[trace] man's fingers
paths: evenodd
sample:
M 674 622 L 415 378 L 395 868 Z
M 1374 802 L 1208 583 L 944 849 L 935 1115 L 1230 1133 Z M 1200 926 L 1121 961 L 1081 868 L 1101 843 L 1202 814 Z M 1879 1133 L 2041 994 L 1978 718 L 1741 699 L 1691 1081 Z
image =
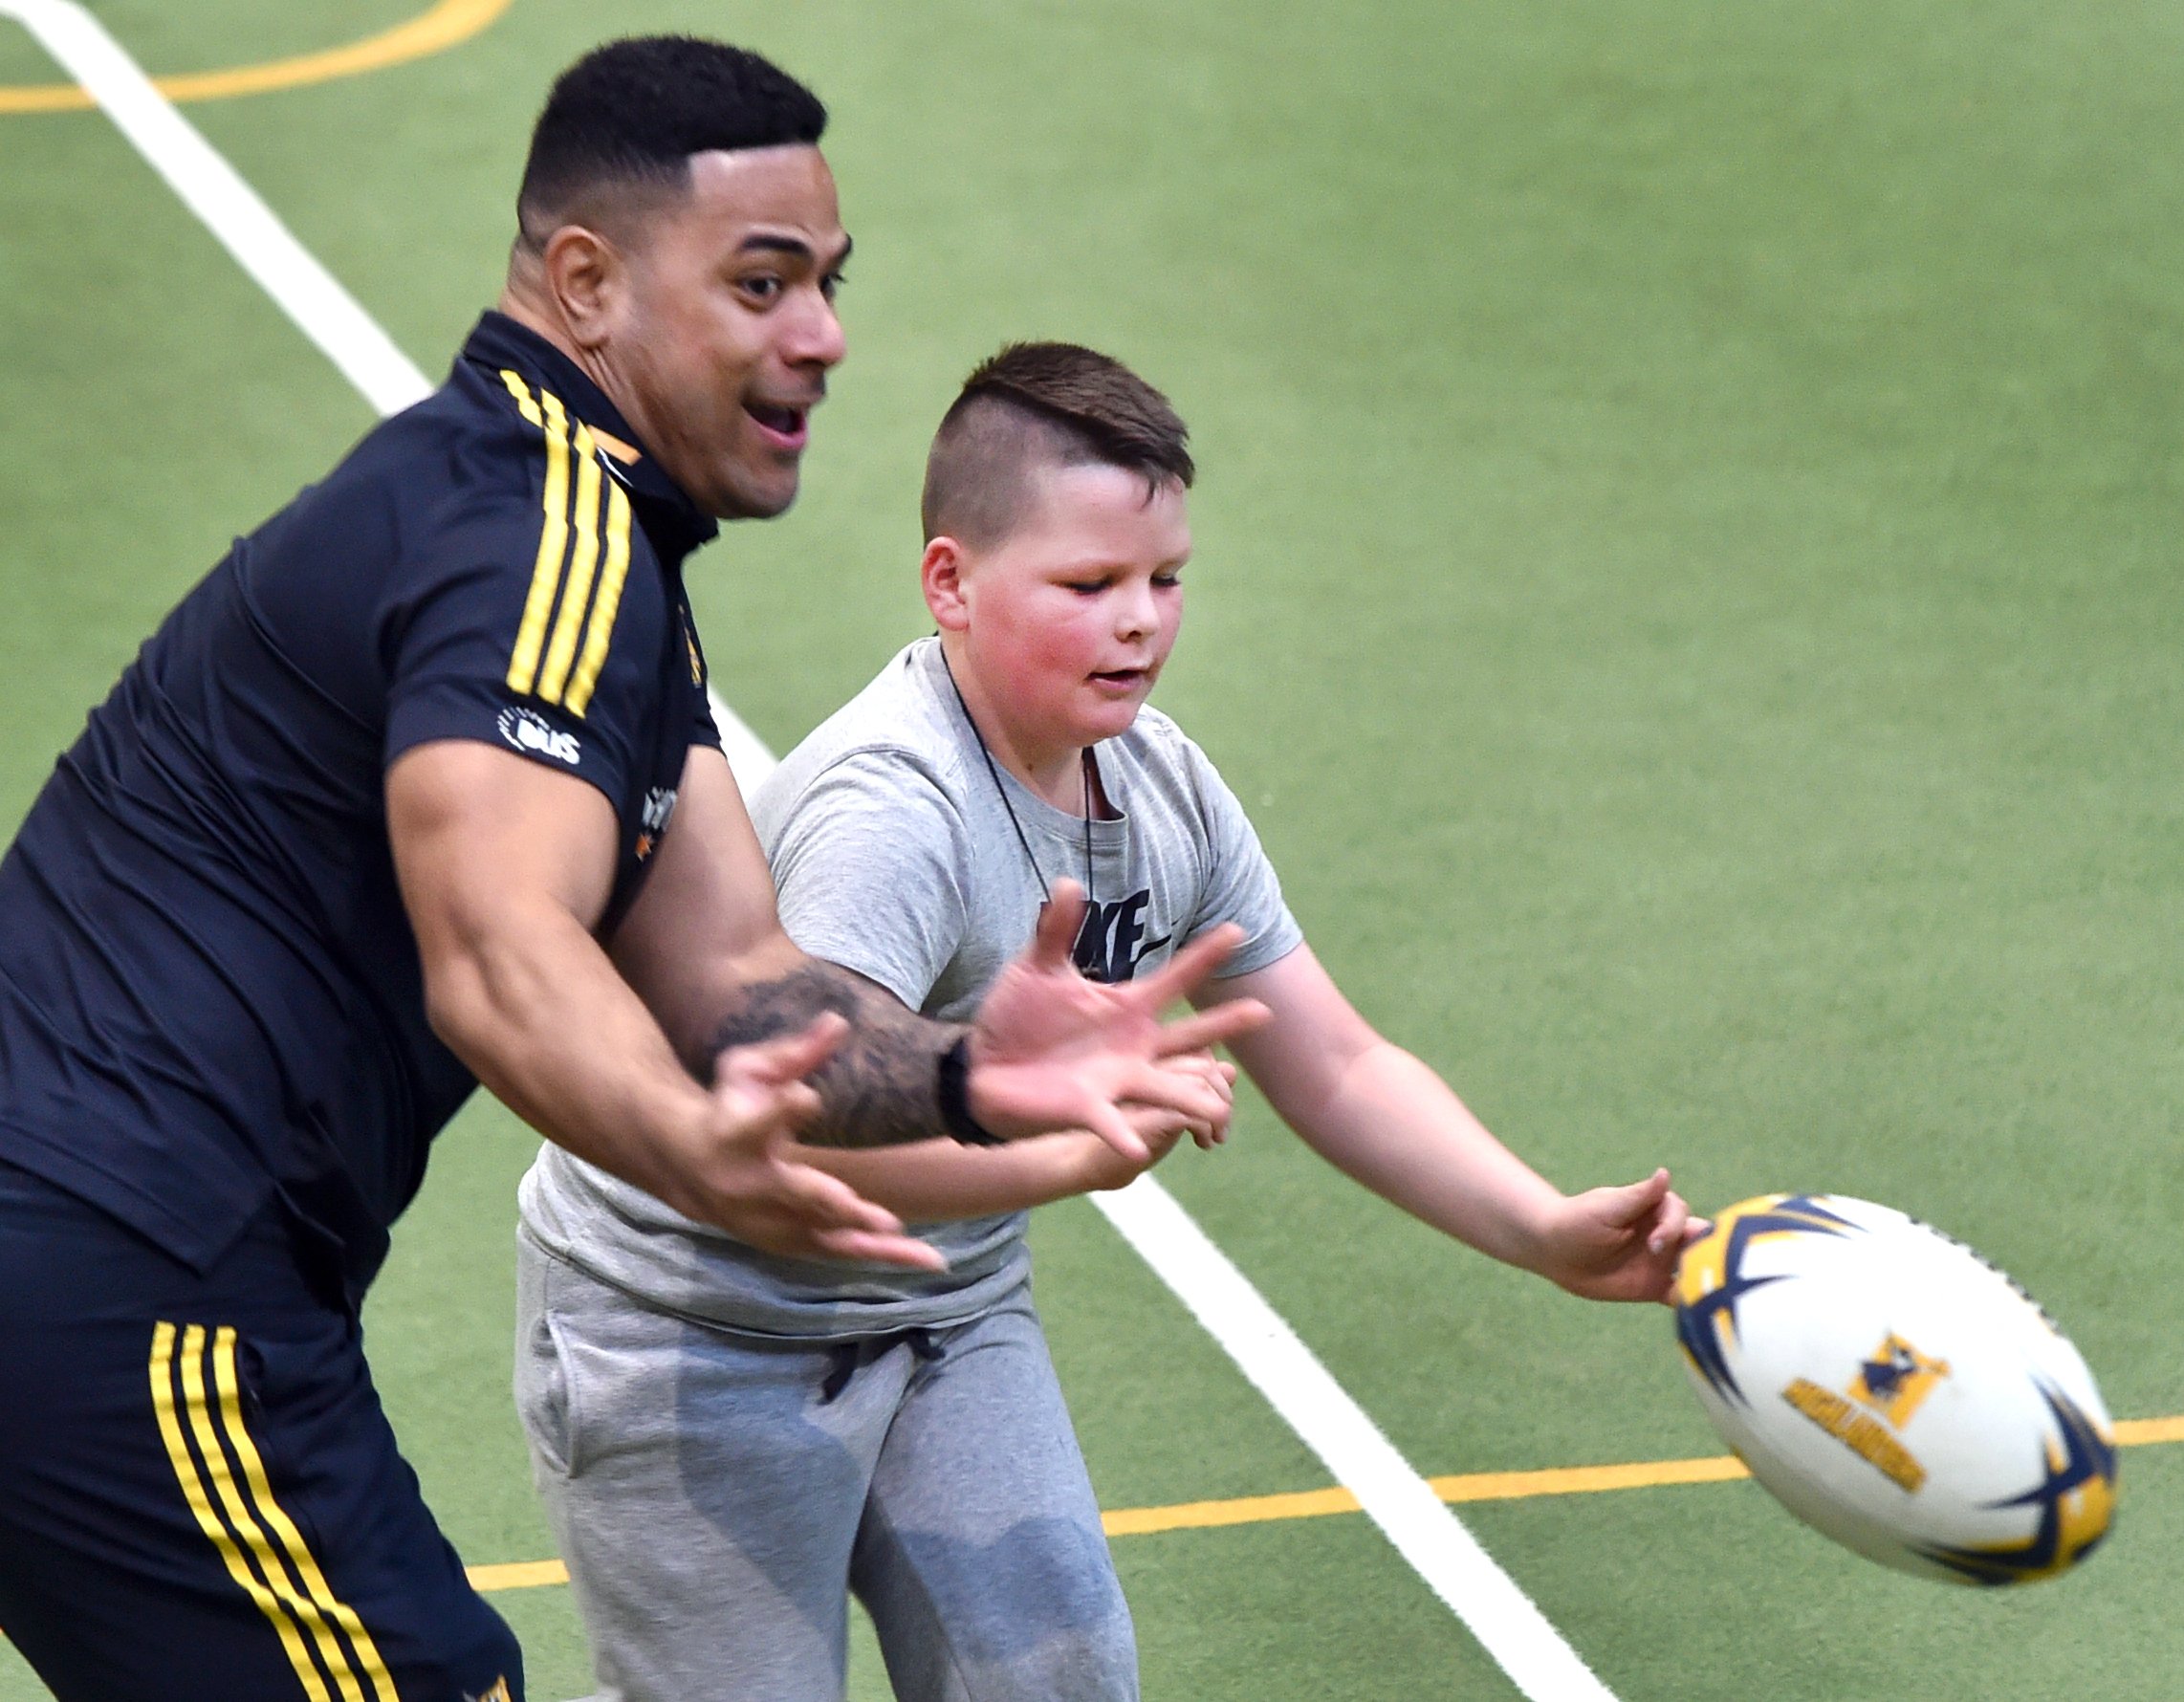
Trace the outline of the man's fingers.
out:
M 1046 971 L 1069 971 L 1073 966 L 1073 949 L 1085 909 L 1085 890 L 1073 880 L 1063 879 L 1055 883 L 1046 905 L 1042 907 L 1029 956 L 1035 968 Z
M 833 1012 L 821 1013 L 802 1030 L 768 1040 L 725 1050 L 716 1061 L 716 1081 L 736 1075 L 746 1080 L 770 1083 L 801 1080 L 828 1059 L 850 1031 L 846 1018 Z
M 885 1234 L 866 1231 L 840 1229 L 817 1232 L 812 1237 L 813 1252 L 822 1257 L 885 1263 L 907 1269 L 945 1271 L 948 1263 L 940 1252 L 928 1243 L 908 1234 Z
M 1227 1001 L 1163 1026 L 1156 1043 L 1156 1056 L 1166 1058 L 1228 1040 L 1263 1025 L 1272 1015 L 1269 1007 L 1256 999 L 1241 998 Z
M 1128 1117 L 1112 1102 L 1096 1100 L 1089 1104 L 1082 1124 L 1104 1142 L 1120 1155 L 1133 1164 L 1142 1165 L 1149 1161 L 1151 1149 L 1131 1124 Z
M 893 1213 L 858 1193 L 848 1183 L 816 1167 L 784 1158 L 772 1163 L 772 1203 L 814 1230 L 859 1230 L 892 1235 L 904 1227 Z
M 1147 1009 L 1156 1011 L 1188 994 L 1214 974 L 1244 940 L 1244 930 L 1234 923 L 1224 923 L 1205 932 L 1173 955 L 1168 963 L 1142 981 L 1133 984 Z

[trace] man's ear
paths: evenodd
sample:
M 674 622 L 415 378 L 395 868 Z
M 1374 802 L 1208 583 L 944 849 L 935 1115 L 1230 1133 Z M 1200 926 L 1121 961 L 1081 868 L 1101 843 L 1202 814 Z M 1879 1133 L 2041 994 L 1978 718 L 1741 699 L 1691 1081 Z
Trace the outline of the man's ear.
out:
M 921 563 L 921 584 L 927 605 L 941 631 L 964 631 L 970 625 L 970 610 L 965 585 L 970 566 L 969 555 L 959 541 L 943 534 L 928 542 Z
M 608 238 L 580 225 L 563 225 L 553 233 L 540 259 L 545 285 L 575 342 L 588 353 L 608 342 L 625 309 L 628 294 L 627 260 Z

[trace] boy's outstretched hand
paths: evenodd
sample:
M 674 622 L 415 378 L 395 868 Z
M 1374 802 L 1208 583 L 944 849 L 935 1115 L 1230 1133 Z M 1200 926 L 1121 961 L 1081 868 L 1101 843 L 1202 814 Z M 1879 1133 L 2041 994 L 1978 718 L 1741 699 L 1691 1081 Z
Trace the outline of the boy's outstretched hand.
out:
M 1058 882 L 1029 950 L 1002 971 L 980 1006 L 971 1036 L 969 1090 L 972 1115 L 982 1126 L 1004 1138 L 1072 1126 L 1091 1130 L 1128 1161 L 1147 1163 L 1149 1149 L 1125 1106 L 1172 1111 L 1193 1129 L 1217 1140 L 1227 1127 L 1233 1102 L 1191 1055 L 1262 1024 L 1270 1014 L 1255 999 L 1239 999 L 1164 1024 L 1159 1014 L 1208 981 L 1242 941 L 1242 930 L 1229 924 L 1210 930 L 1142 980 L 1111 985 L 1088 981 L 1074 967 L 1071 952 L 1086 906 L 1081 886 Z
M 1575 1295 L 1593 1299 L 1672 1303 L 1674 1275 L 1682 1250 L 1708 1231 L 1706 1220 L 1693 1218 L 1685 1202 L 1670 1187 L 1670 1172 L 1663 1167 L 1637 1184 L 1599 1188 L 1564 1199 L 1544 1236 L 1544 1255 L 1539 1272 Z

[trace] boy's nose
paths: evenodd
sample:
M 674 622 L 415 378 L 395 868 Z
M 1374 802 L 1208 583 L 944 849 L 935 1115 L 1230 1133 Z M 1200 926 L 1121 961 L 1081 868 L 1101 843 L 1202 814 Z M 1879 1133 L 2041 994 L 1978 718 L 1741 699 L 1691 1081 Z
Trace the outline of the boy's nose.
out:
M 1141 587 L 1118 599 L 1116 625 L 1117 637 L 1137 640 L 1156 630 L 1160 622 L 1158 612 L 1148 589 Z

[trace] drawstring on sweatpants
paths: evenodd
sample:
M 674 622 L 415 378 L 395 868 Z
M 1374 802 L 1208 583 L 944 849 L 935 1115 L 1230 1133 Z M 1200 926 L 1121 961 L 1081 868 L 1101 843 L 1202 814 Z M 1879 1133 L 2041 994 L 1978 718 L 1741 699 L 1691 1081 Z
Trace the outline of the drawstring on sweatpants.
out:
M 920 1363 L 932 1363 L 942 1358 L 942 1350 L 927 1327 L 914 1326 L 884 1335 L 839 1342 L 830 1348 L 831 1368 L 820 1386 L 819 1405 L 831 1404 L 844 1391 L 858 1369 L 878 1360 L 898 1345 L 907 1345 Z

